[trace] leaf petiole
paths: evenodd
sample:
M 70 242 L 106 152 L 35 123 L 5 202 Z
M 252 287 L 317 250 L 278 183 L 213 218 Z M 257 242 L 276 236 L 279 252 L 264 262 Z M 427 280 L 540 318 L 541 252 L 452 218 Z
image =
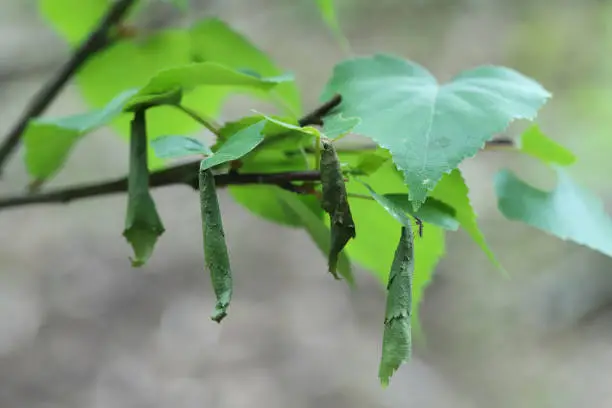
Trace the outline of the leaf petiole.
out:
M 220 125 L 216 124 L 214 120 L 203 115 L 190 108 L 180 104 L 171 105 L 189 116 L 199 123 L 203 125 L 209 131 L 214 134 L 217 139 L 221 140 L 224 138 L 219 131 L 221 127 Z

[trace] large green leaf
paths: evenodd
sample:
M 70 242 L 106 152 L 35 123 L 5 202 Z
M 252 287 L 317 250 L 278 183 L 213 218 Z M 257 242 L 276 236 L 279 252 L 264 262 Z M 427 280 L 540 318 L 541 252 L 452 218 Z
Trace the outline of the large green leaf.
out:
M 270 78 L 255 77 L 235 70 L 214 62 L 203 62 L 201 63 L 192 63 L 163 70 L 154 75 L 145 86 L 139 90 L 128 103 L 125 110 L 133 110 L 146 105 L 156 106 L 158 99 L 165 100 L 170 98 L 171 102 L 164 104 L 175 104 L 180 102 L 180 96 L 186 92 L 202 86 L 229 86 L 237 89 L 244 88 L 252 88 L 266 91 L 271 89 L 280 83 L 293 80 L 292 76 L 281 76 Z
M 375 201 L 352 197 L 349 201 L 354 219 L 359 232 L 354 240 L 351 240 L 347 246 L 347 251 L 350 258 L 372 272 L 383 285 L 387 284 L 390 269 L 394 255 L 394 251 L 400 238 L 400 232 L 396 219 Z M 419 321 L 419 307 L 423 294 L 433 275 L 435 268 L 445 252 L 445 237 L 443 229 L 431 224 L 426 224 L 423 237 L 415 239 L 415 264 L 412 295 L 413 313 L 412 318 L 413 332 L 419 341 L 424 342 L 424 337 Z M 396 170 L 391 162 L 387 162 L 379 170 L 368 177 L 361 177 L 380 195 L 400 193 L 406 195 L 409 191 L 396 174 Z M 350 178 L 346 188 L 349 193 L 368 194 L 366 187 L 354 178 Z M 341 160 L 350 163 L 356 163 L 358 156 L 349 154 L 340 154 Z
M 189 54 L 189 35 L 184 30 L 158 32 L 145 39 L 119 41 L 107 50 L 94 56 L 77 74 L 76 79 L 85 100 L 89 104 L 94 107 L 100 107 L 116 95 L 127 89 L 140 89 L 146 85 L 150 79 L 160 71 L 190 63 Z M 147 118 L 148 136 L 150 140 L 162 136 L 176 134 L 191 134 L 202 126 L 177 109 L 167 106 L 153 108 Z M 183 104 L 197 106 L 199 110 L 205 112 L 208 106 L 206 99 L 198 95 L 202 87 L 183 97 Z M 120 116 L 113 123 L 113 128 L 125 137 L 129 136 L 129 116 Z M 150 168 L 158 168 L 163 164 L 163 160 L 155 156 L 153 151 L 150 147 L 148 161 Z
M 520 151 L 539 159 L 545 163 L 565 166 L 569 166 L 575 162 L 576 158 L 573 153 L 553 140 L 548 137 L 541 131 L 537 125 L 533 125 L 526 130 L 521 136 L 520 141 Z
M 38 0 L 40 14 L 51 23 L 67 41 L 71 45 L 77 45 L 88 36 L 90 31 L 104 14 L 110 4 L 109 0 Z
M 486 242 L 485 238 L 480 229 L 476 220 L 476 214 L 470 202 L 469 195 L 469 190 L 459 169 L 455 169 L 450 173 L 444 176 L 431 194 L 432 197 L 437 198 L 455 209 L 456 213 L 455 217 L 459 222 L 461 226 L 481 248 L 493 264 L 505 274 L 505 271 Z
M 513 119 L 533 119 L 550 94 L 536 82 L 510 69 L 499 67 L 486 66 L 463 72 L 441 86 L 429 71 L 419 65 L 393 56 L 377 55 L 371 57 L 348 60 L 337 65 L 321 99 L 327 101 L 333 94 L 340 93 L 343 99 L 337 111 L 348 117 L 361 117 L 361 122 L 353 132 L 370 137 L 381 146 L 390 150 L 397 167 L 403 172 L 406 184 L 410 187 L 410 197 L 416 210 L 445 173 L 455 168 L 462 160 L 473 155 L 496 133 L 503 131 Z
M 324 221 L 293 193 L 274 187 L 274 194 L 285 211 L 289 212 L 292 218 L 296 218 L 300 220 L 300 224 L 306 230 L 317 246 L 327 259 L 331 246 L 331 240 L 330 231 L 325 224 Z M 354 285 L 354 278 L 352 272 L 351 265 L 345 251 L 339 253 L 337 261 L 337 269 L 339 273 L 350 285 Z
M 263 119 L 260 121 L 239 131 L 233 135 L 213 154 L 201 161 L 200 171 L 234 160 L 239 159 L 248 153 L 263 141 L 263 136 L 262 131 L 266 123 Z
M 126 102 L 135 94 L 137 90 L 130 90 L 120 94 L 107 104 L 104 108 L 90 112 L 61 118 L 41 118 L 33 120 L 29 123 L 23 136 L 25 148 L 25 163 L 29 174 L 36 180 L 37 184 L 51 177 L 62 167 L 75 143 L 84 135 L 107 124 L 120 114 Z
M 200 21 L 190 29 L 191 43 L 191 53 L 196 61 L 214 61 L 235 69 L 241 69 L 253 71 L 263 76 L 277 76 L 283 72 L 266 53 L 259 49 L 245 37 L 220 20 L 213 18 Z M 295 83 L 287 82 L 280 85 L 273 90 L 285 108 L 285 113 L 296 117 L 301 114 L 301 104 L 299 91 Z M 228 91 L 216 90 L 211 96 L 216 103 L 226 95 Z M 250 94 L 266 98 L 270 96 L 251 90 Z M 206 96 L 206 91 L 201 94 Z
M 557 169 L 558 182 L 556 187 L 551 191 L 543 191 L 530 186 L 508 170 L 502 170 L 495 176 L 495 188 L 498 198 L 498 207 L 505 217 L 511 220 L 520 221 L 565 240 L 569 240 L 601 252 L 612 257 L 612 218 L 605 212 L 602 201 L 593 193 L 576 184 L 564 170 Z

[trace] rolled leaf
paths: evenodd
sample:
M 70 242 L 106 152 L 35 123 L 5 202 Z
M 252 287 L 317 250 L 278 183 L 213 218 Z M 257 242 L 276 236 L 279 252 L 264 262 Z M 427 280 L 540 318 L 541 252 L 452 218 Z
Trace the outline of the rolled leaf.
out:
M 330 215 L 331 242 L 331 246 L 328 259 L 328 265 L 329 271 L 334 277 L 338 279 L 337 271 L 338 256 L 350 239 L 356 237 L 356 229 L 349 206 L 346 188 L 338 157 L 332 143 L 327 140 L 323 139 L 322 144 L 320 167 L 322 187 L 322 208 Z
M 199 183 L 203 238 L 205 262 L 206 267 L 209 271 L 217 301 L 211 319 L 219 323 L 227 314 L 232 295 L 232 289 L 233 283 L 232 276 L 220 209 L 215 185 L 214 176 L 210 169 L 199 170 Z
M 411 356 L 411 321 L 412 287 L 414 264 L 414 239 L 412 229 L 409 223 L 402 227 L 400 240 L 396 250 L 389 277 L 387 288 L 387 301 L 385 314 L 382 356 L 379 368 L 379 377 L 382 385 L 386 387 L 390 378 L 400 365 L 409 360 Z
M 145 111 L 135 112 L 131 125 L 131 131 L 128 185 L 128 203 L 125 227 L 123 234 L 133 248 L 134 256 L 131 260 L 134 267 L 138 267 L 144 265 L 151 255 L 158 237 L 164 233 L 165 229 L 157 212 L 155 204 L 149 192 L 149 175 L 147 159 L 147 141 Z

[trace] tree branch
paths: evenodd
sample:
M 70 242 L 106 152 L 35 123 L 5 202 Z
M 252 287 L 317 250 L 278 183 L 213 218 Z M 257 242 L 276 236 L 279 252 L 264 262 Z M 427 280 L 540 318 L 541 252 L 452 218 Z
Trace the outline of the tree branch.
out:
M 0 173 L 7 160 L 18 145 L 21 137 L 30 120 L 38 116 L 44 112 L 68 82 L 90 57 L 104 49 L 110 44 L 109 31 L 122 20 L 136 0 L 119 0 L 112 3 L 106 14 L 100 21 L 97 27 L 77 49 L 55 76 L 35 95 L 16 124 L 7 135 L 0 147 Z
M 118 179 L 104 182 L 87 184 L 30 195 L 0 198 L 0 209 L 12 208 L 21 206 L 37 204 L 66 203 L 75 200 L 123 192 L 127 191 L 128 183 L 128 176 Z M 311 182 L 320 180 L 320 173 L 314 170 L 276 173 L 239 173 L 230 171 L 229 173 L 216 175 L 215 180 L 217 186 L 256 184 L 276 185 L 284 189 L 294 192 L 299 190 L 292 182 Z M 151 187 L 158 187 L 177 184 L 186 184 L 197 190 L 198 186 L 198 174 L 200 161 L 194 161 L 160 170 L 150 174 L 149 182 Z M 303 126 L 319 123 L 326 114 L 341 102 L 340 96 L 336 95 L 332 99 L 297 121 Z
M 65 204 L 75 200 L 125 192 L 128 186 L 128 178 L 124 177 L 116 180 L 98 183 L 85 184 L 49 192 L 15 197 L 0 198 L 0 209 L 4 209 L 37 204 Z M 293 182 L 310 182 L 320 180 L 320 175 L 318 171 L 298 171 L 294 172 L 268 173 L 240 173 L 232 172 L 216 175 L 215 180 L 217 187 L 224 187 L 232 185 L 246 185 L 250 184 L 273 185 L 292 190 Z M 178 184 L 183 184 L 198 189 L 198 173 L 200 164 L 199 160 L 154 172 L 150 176 L 150 187 L 160 187 Z
M 316 125 L 323 126 L 323 117 L 330 113 L 330 112 L 342 102 L 342 98 L 340 94 L 336 94 L 328 101 L 310 113 L 298 120 L 299 126 L 303 127 L 311 125 Z

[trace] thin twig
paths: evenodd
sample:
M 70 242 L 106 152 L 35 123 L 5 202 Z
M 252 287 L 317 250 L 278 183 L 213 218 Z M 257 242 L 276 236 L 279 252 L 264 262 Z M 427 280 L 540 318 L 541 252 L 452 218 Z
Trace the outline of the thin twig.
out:
M 109 33 L 124 17 L 136 0 L 120 0 L 112 3 L 106 14 L 100 21 L 97 27 L 77 49 L 72 56 L 59 71 L 33 98 L 16 124 L 8 134 L 0 147 L 0 174 L 6 161 L 18 145 L 21 137 L 30 120 L 43 113 L 57 96 L 67 83 L 91 56 L 106 48 L 110 43 Z
M 119 193 L 126 192 L 128 185 L 128 178 L 125 177 L 111 181 L 81 185 L 38 194 L 4 198 L 0 198 L 0 209 L 4 209 L 36 204 L 67 203 L 75 200 Z M 298 171 L 294 172 L 270 173 L 241 173 L 231 172 L 215 176 L 216 187 L 224 187 L 234 185 L 258 184 L 263 185 L 277 185 L 282 188 L 293 190 L 293 182 L 311 182 L 320 180 L 320 175 L 318 171 Z M 198 189 L 198 171 L 201 161 L 194 161 L 150 173 L 150 187 L 159 187 L 180 184 L 188 185 L 194 189 Z
M 123 192 L 127 191 L 127 184 L 128 176 L 116 180 L 80 185 L 32 195 L 0 198 L 0 209 L 12 208 L 27 205 L 50 203 L 67 203 L 74 200 Z M 221 187 L 232 185 L 258 184 L 277 185 L 282 188 L 294 192 L 298 192 L 293 182 L 311 182 L 320 180 L 320 175 L 318 171 L 297 171 L 295 172 L 267 173 L 244 173 L 230 172 L 226 174 L 215 175 L 216 186 Z M 197 190 L 198 186 L 198 173 L 200 161 L 196 161 L 170 167 L 150 174 L 150 187 L 157 187 L 178 184 L 186 184 Z M 308 123 L 312 120 L 318 120 L 333 108 L 331 100 L 300 119 L 300 123 Z M 188 114 L 190 110 L 179 107 Z
M 509 138 L 497 138 L 499 139 L 494 139 L 486 143 L 484 150 L 510 149 L 515 147 L 515 141 Z
M 298 120 L 298 124 L 302 127 L 312 125 L 316 125 L 323 126 L 323 117 L 327 115 L 336 107 L 342 102 L 342 98 L 340 94 L 336 94 L 328 101 L 305 116 Z
M 357 153 L 376 150 L 379 146 L 374 143 L 369 143 L 365 143 L 338 145 L 336 149 L 337 153 Z M 510 149 L 515 147 L 515 143 L 512 139 L 506 138 L 500 138 L 487 141 L 483 150 L 504 149 Z M 316 153 L 315 149 L 308 147 L 297 150 L 288 150 L 283 152 L 288 158 L 296 155 L 311 154 Z
M 212 119 L 204 117 L 203 115 L 188 107 L 180 104 L 176 105 L 171 105 L 173 106 L 189 116 L 203 126 L 219 139 L 222 138 L 218 130 L 222 127 L 215 123 Z

